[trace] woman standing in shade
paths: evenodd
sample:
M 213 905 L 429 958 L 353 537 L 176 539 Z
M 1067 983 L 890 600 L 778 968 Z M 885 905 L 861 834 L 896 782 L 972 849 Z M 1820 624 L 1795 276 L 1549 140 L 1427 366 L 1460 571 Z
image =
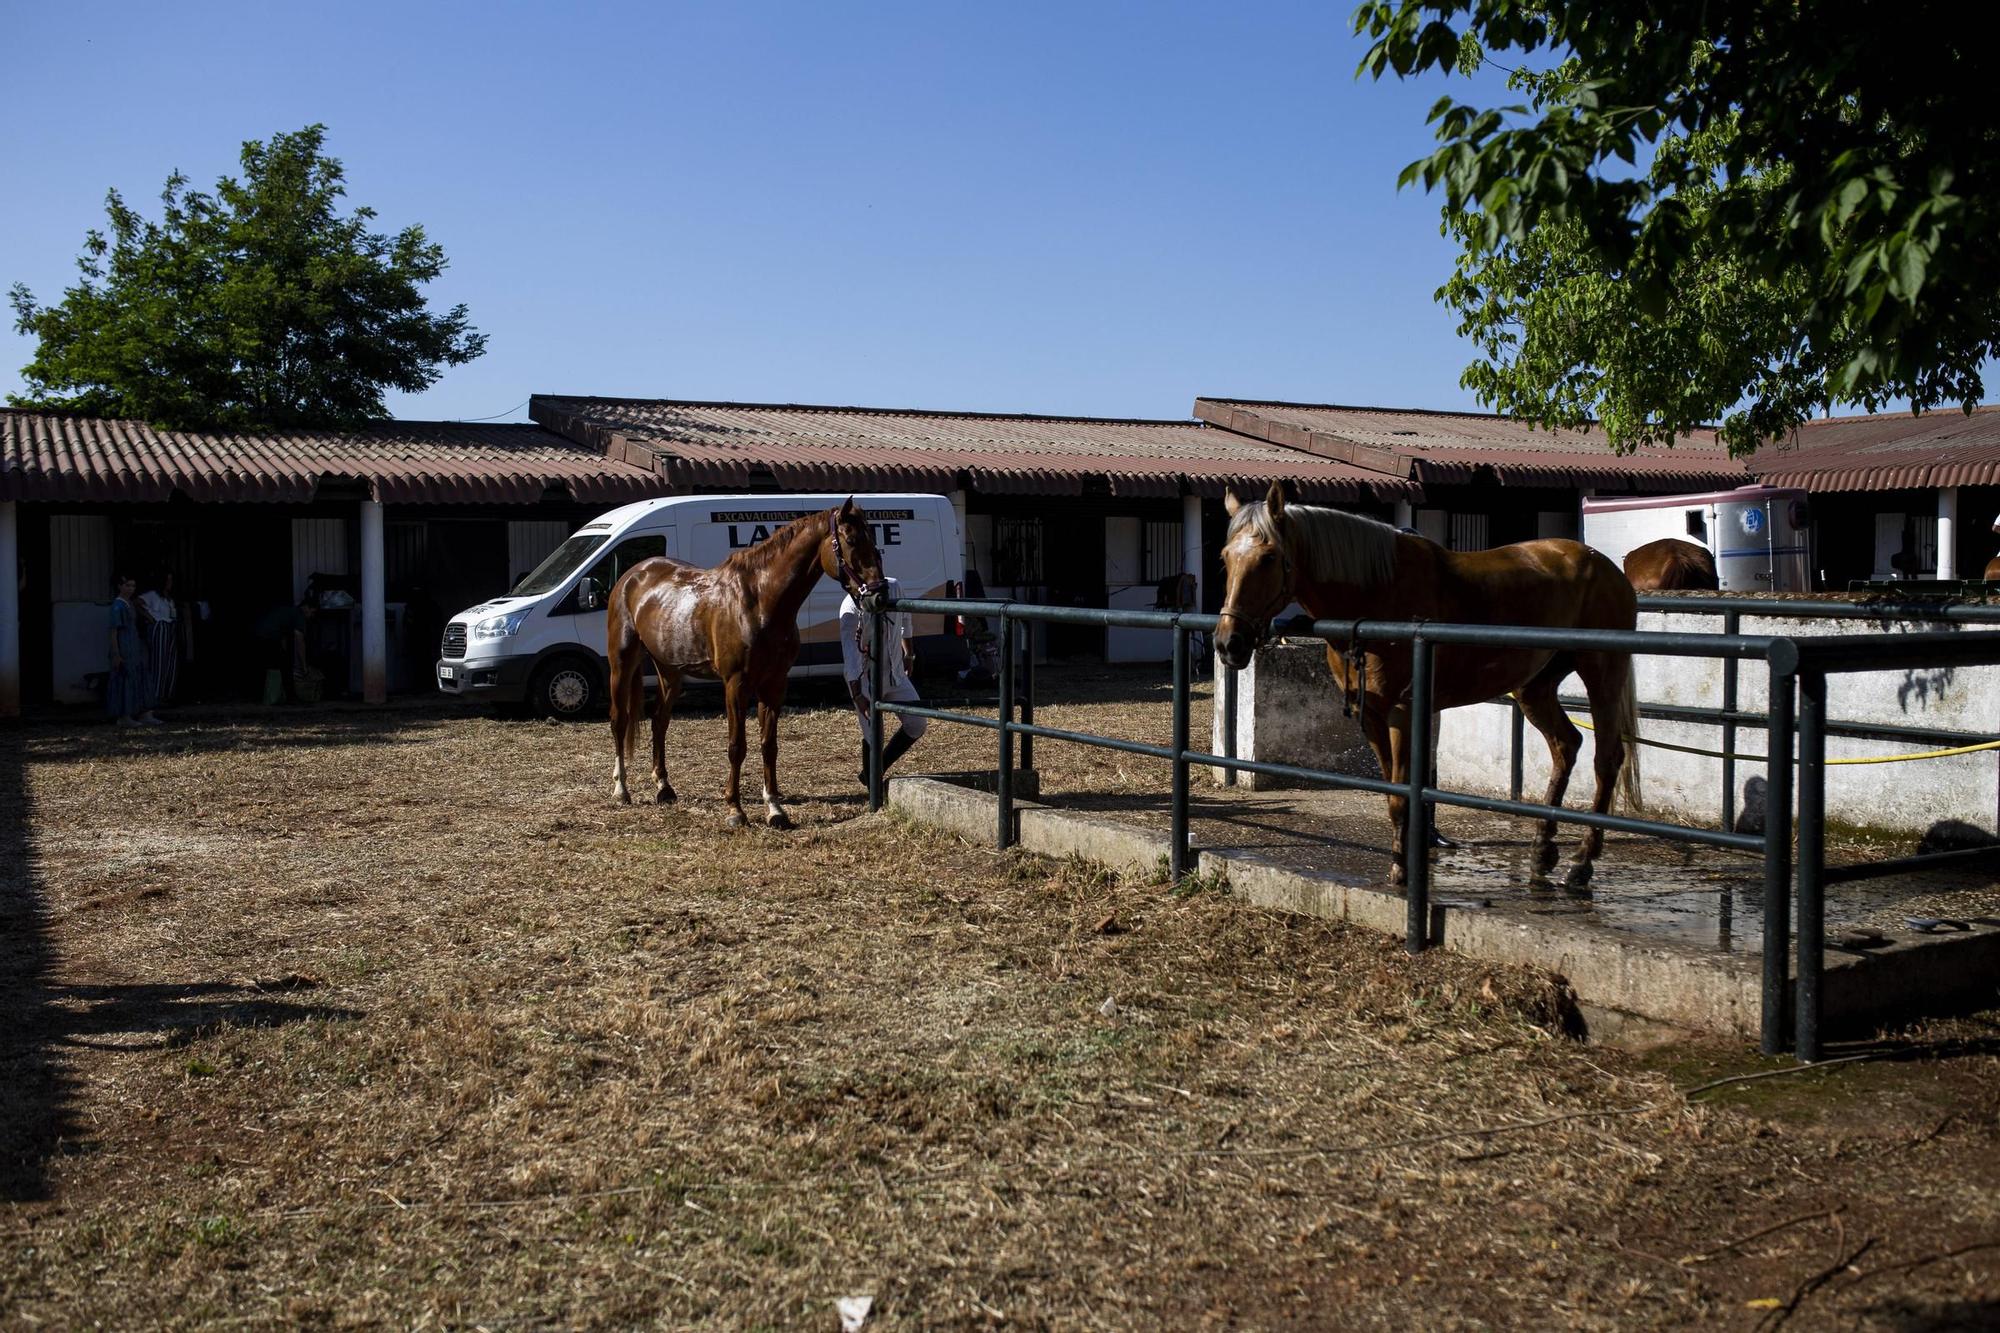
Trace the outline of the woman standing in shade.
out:
M 147 656 L 133 600 L 137 582 L 130 574 L 119 574 L 115 580 L 115 594 L 109 618 L 109 647 L 110 669 L 106 689 L 107 707 L 118 726 L 158 725 L 146 694 Z
M 179 656 L 179 625 L 173 593 L 174 574 L 166 570 L 150 581 L 152 586 L 137 599 L 140 617 L 145 626 L 148 668 L 146 697 L 150 706 L 170 705 L 176 685 Z

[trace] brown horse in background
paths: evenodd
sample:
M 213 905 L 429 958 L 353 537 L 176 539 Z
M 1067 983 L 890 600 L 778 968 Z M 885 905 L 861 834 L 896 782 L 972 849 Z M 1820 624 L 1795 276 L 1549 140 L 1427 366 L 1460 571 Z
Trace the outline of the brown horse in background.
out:
M 1719 590 L 1719 582 L 1712 554 L 1703 546 L 1679 538 L 1662 538 L 1634 548 L 1625 558 L 1623 565 L 1624 572 L 1636 592 L 1705 589 Z
M 751 699 L 758 704 L 762 737 L 763 787 L 767 823 L 774 828 L 792 827 L 782 806 L 776 771 L 778 721 L 800 642 L 797 620 L 803 603 L 822 573 L 839 581 L 857 599 L 884 586 L 881 560 L 864 515 L 850 497 L 841 507 L 796 519 L 755 545 L 735 553 L 711 570 L 661 556 L 638 562 L 617 581 L 610 594 L 607 619 L 611 720 L 615 752 L 613 793 L 620 802 L 630 802 L 625 763 L 643 699 L 643 664 L 649 655 L 661 680 L 652 718 L 652 759 L 659 803 L 677 799 L 664 768 L 664 737 L 685 676 L 722 681 L 729 734 L 726 798 L 732 828 L 746 823 L 739 797 L 740 768 L 747 750 L 744 728 Z
M 1575 541 L 1547 538 L 1480 552 L 1454 552 L 1375 520 L 1331 509 L 1289 504 L 1276 483 L 1261 504 L 1226 500 L 1231 519 L 1222 555 L 1228 585 L 1215 643 L 1227 665 L 1243 668 L 1267 633 L 1271 618 L 1296 599 L 1313 617 L 1630 630 L 1636 626 L 1635 593 L 1607 557 Z M 1638 730 L 1630 653 L 1442 644 L 1434 648 L 1433 707 L 1440 710 L 1512 694 L 1550 747 L 1551 776 L 1544 804 L 1560 807 L 1582 738 L 1558 702 L 1558 685 L 1572 670 L 1584 680 L 1595 728 L 1596 813 L 1607 812 L 1620 776 L 1628 806 L 1639 806 L 1637 752 L 1623 742 Z M 1386 779 L 1403 784 L 1409 777 L 1411 649 L 1408 642 L 1363 642 L 1358 665 L 1332 644 L 1327 654 L 1334 681 L 1345 693 L 1361 696 L 1363 727 Z M 1588 884 L 1604 833 L 1589 827 L 1566 877 L 1572 887 Z M 1394 861 L 1390 882 L 1403 883 L 1406 796 L 1388 797 Z M 1544 820 L 1535 843 L 1535 871 L 1546 875 L 1556 864 L 1554 820 Z

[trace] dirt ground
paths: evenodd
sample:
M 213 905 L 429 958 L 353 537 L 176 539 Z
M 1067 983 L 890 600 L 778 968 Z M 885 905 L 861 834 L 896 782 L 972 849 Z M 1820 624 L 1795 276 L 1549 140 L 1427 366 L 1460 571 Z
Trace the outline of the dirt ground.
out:
M 720 721 L 698 704 L 669 737 L 679 806 L 611 805 L 607 729 L 496 719 L 445 706 L 195 712 L 139 734 L 56 716 L 0 733 L 0 1324 L 838 1328 L 837 1298 L 872 1297 L 865 1327 L 1264 1328 L 1991 1327 L 2000 1317 L 2000 1015 L 1941 1022 L 1834 1054 L 1863 1057 L 1802 1073 L 1734 1047 L 1683 1046 L 1641 1057 L 1567 1040 L 1560 983 L 1240 905 L 1219 884 L 1113 881 L 1085 865 L 1000 854 L 864 812 L 852 718 L 822 698 L 783 721 L 784 772 L 797 832 L 722 826 Z M 1044 720 L 1164 740 L 1164 690 L 1144 674 L 1065 682 Z M 1165 779 L 1143 761 L 1045 743 L 1038 759 L 1047 793 L 1150 789 Z M 912 772 L 990 764 L 990 734 L 940 728 L 906 760 Z

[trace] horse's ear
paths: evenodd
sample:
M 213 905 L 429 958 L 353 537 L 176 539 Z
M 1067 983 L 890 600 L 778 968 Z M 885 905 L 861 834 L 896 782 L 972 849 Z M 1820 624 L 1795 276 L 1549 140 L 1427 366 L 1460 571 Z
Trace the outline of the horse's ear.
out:
M 1267 511 L 1274 523 L 1281 520 L 1287 499 L 1286 488 L 1283 480 L 1274 480 L 1271 484 L 1266 497 Z
M 1223 502 L 1227 516 L 1233 517 L 1242 507 L 1242 503 L 1232 489 L 1225 491 Z M 2000 519 L 1995 520 L 1995 530 L 2000 532 Z
M 845 519 L 850 518 L 855 511 L 854 497 L 850 494 L 839 508 L 840 518 Z

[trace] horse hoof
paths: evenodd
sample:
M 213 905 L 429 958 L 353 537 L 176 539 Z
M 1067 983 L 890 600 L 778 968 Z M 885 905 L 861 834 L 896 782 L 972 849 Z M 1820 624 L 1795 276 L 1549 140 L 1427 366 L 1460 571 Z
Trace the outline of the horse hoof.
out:
M 629 791 L 623 788 L 615 788 L 613 795 L 616 802 L 622 804 L 631 804 L 631 797 Z
M 1565 888 L 1573 891 L 1586 890 L 1590 884 L 1594 874 L 1594 863 L 1579 861 L 1571 866 L 1564 880 Z
M 781 830 L 793 830 L 794 824 L 790 817 L 782 810 L 773 810 L 767 816 L 767 823 L 770 828 Z
M 1535 874 L 1539 876 L 1545 876 L 1555 869 L 1560 857 L 1555 846 L 1549 843 L 1536 843 L 1532 854 L 1531 865 Z
M 656 793 L 655 802 L 662 805 L 674 803 L 677 799 L 677 794 L 673 788 L 663 784 Z
M 726 821 L 727 827 L 734 829 L 739 829 L 745 827 L 747 822 L 745 816 L 740 812 L 731 812 Z
M 1401 887 L 1405 885 L 1407 876 L 1405 866 L 1400 859 L 1392 864 L 1389 874 L 1388 881 L 1392 887 Z

